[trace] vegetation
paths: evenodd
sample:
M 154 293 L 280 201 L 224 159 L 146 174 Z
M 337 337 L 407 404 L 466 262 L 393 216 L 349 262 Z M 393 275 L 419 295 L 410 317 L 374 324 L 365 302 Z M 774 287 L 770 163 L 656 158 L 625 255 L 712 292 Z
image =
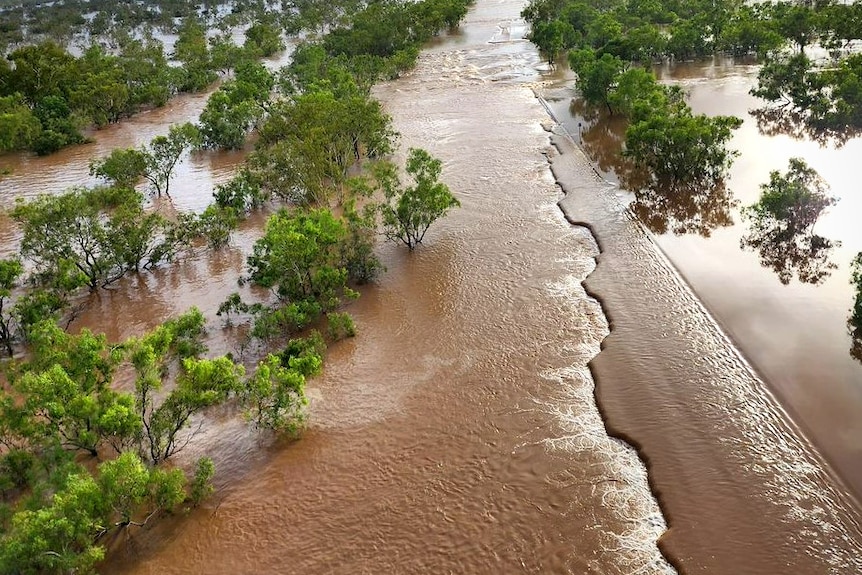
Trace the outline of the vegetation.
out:
M 522 13 L 532 24 L 531 40 L 553 61 L 567 50 L 570 67 L 575 72 L 580 95 L 590 108 L 606 115 L 622 115 L 628 122 L 621 151 L 629 166 L 614 160 L 622 185 L 635 192 L 637 199 L 632 208 L 654 231 L 697 232 L 707 236 L 715 226 L 731 224 L 730 216 L 714 218 L 703 215 L 707 207 L 727 209 L 733 202 L 723 182 L 736 153 L 726 148 L 734 130 L 741 125 L 741 120 L 731 117 L 709 117 L 692 113 L 679 89 L 660 85 L 652 73 L 640 65 L 664 58 L 693 58 L 712 53 L 726 41 L 727 20 L 734 7 L 730 1 L 682 6 L 675 2 L 642 3 L 622 0 L 602 2 L 535 0 Z
M 414 186 L 403 187 L 393 165 L 383 166 L 375 173 L 386 200 L 379 206 L 385 234 L 388 239 L 401 242 L 412 251 L 421 243 L 430 225 L 460 203 L 451 193 L 448 186 L 438 181 L 443 166 L 440 161 L 431 157 L 426 151 L 419 149 L 410 149 L 406 169 L 413 182 Z
M 375 80 L 401 72 L 415 60 L 419 43 L 459 20 L 468 5 L 458 0 L 370 3 L 304 1 L 285 4 L 286 15 L 256 18 L 241 49 L 228 40 L 227 29 L 266 11 L 239 1 L 227 28 L 207 39 L 208 7 L 199 16 L 168 0 L 161 0 L 159 11 L 121 3 L 100 9 L 87 25 L 91 34 L 103 34 L 117 19 L 161 21 L 160 12 L 170 6 L 181 17 L 174 57 L 182 66 L 168 66 L 160 45 L 144 32 L 137 41 L 119 30 L 110 49 L 90 48 L 78 59 L 45 42 L 0 66 L 0 120 L 3 150 L 33 148 L 40 138 L 55 148 L 70 143 L 86 125 L 112 122 L 142 107 L 160 105 L 178 90 L 202 88 L 220 71 L 231 75 L 213 95 L 198 125 L 178 125 L 141 148 L 121 149 L 92 162 L 91 170 L 105 185 L 78 188 L 19 202 L 10 213 L 22 228 L 23 239 L 18 256 L 0 261 L 0 346 L 10 355 L 0 397 L 0 573 L 95 572 L 112 533 L 146 525 L 151 519 L 201 504 L 213 491 L 214 463 L 207 458 L 171 465 L 218 406 L 237 406 L 257 430 L 294 438 L 303 428 L 307 415 L 306 381 L 321 373 L 326 342 L 354 336 L 357 327 L 342 306 L 356 295 L 352 285 L 372 280 L 382 268 L 373 251 L 381 211 L 372 194 L 381 187 L 374 174 L 389 173 L 397 197 L 415 195 L 417 244 L 429 224 L 458 202 L 438 180 L 441 162 L 414 150 L 406 168 L 416 185 L 400 190 L 395 167 L 381 159 L 395 147 L 391 121 L 369 92 Z M 249 314 L 260 354 L 246 364 L 229 355 L 207 358 L 205 317 L 196 308 L 145 333 L 116 343 L 85 329 L 68 334 L 60 323 L 74 319 L 73 301 L 86 306 L 86 293 L 172 262 L 202 236 L 212 249 L 225 245 L 239 219 L 269 202 L 287 201 L 271 218 L 248 260 L 248 282 L 271 290 L 271 300 L 247 304 L 236 294 L 222 305 L 219 313 Z M 239 148 L 254 128 L 260 133 L 254 154 L 232 179 L 214 191 L 214 203 L 200 214 L 165 216 L 151 209 L 139 188 L 146 184 L 154 196 L 168 195 L 176 162 L 192 147 Z M 276 77 L 252 59 L 281 48 L 281 26 L 306 26 L 325 13 L 332 32 L 303 48 L 309 57 Z M 25 61 L 40 71 L 27 76 Z M 387 19 L 399 18 L 396 30 Z
M 147 147 L 140 149 L 116 149 L 106 158 L 91 163 L 91 174 L 104 178 L 115 187 L 124 188 L 133 188 L 137 182 L 143 178 L 149 182 L 152 191 L 159 197 L 163 195 L 170 197 L 169 186 L 173 171 L 181 156 L 189 149 L 196 146 L 200 140 L 200 133 L 194 124 L 186 123 L 184 124 L 171 126 L 167 135 L 156 136 Z
M 312 340 L 297 340 L 283 358 L 270 355 L 248 379 L 242 366 L 225 357 L 202 359 L 204 317 L 194 309 L 147 334 L 115 346 L 84 329 L 77 337 L 66 333 L 50 320 L 39 323 L 32 330 L 31 360 L 15 365 L 10 372 L 11 389 L 0 392 L 3 481 L 0 490 L 9 512 L 0 527 L 0 573 L 75 571 L 90 572 L 103 556 L 105 537 L 116 530 L 145 525 L 153 517 L 179 509 L 183 504 L 198 505 L 212 492 L 213 463 L 205 458 L 198 461 L 191 483 L 181 469 L 158 465 L 181 450 L 199 428 L 189 425 L 208 408 L 233 399 L 246 407 L 257 427 L 281 433 L 297 433 L 305 419 L 305 378 L 320 373 L 322 348 Z M 134 394 L 114 390 L 111 383 L 121 366 L 129 364 L 137 375 Z M 84 467 L 75 456 L 78 451 L 104 460 L 97 467 Z M 169 384 L 167 375 L 175 370 L 178 375 Z
M 821 284 L 837 266 L 829 260 L 832 251 L 838 244 L 814 233 L 816 222 L 825 210 L 837 203 L 837 199 L 828 195 L 828 187 L 816 171 L 810 168 L 801 158 L 791 158 L 787 172 L 771 171 L 769 183 L 761 185 L 761 195 L 758 202 L 743 209 L 743 215 L 750 223 L 749 231 L 741 240 L 741 247 L 759 252 L 762 265 L 775 271 L 782 283 L 787 284 L 795 275 L 802 283 Z

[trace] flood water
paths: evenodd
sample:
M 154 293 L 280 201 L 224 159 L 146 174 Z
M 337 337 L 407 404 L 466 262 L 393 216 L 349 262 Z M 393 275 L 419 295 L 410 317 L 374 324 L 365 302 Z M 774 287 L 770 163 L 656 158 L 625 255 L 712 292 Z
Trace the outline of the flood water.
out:
M 573 144 L 545 130 L 553 127 L 535 92 L 548 78 L 518 16 L 524 1 L 478 0 L 459 34 L 443 38 L 422 55 L 416 71 L 377 90 L 401 133 L 401 160 L 410 146 L 422 146 L 444 161 L 443 176 L 463 205 L 430 230 L 422 247 L 412 254 L 394 244 L 379 247 L 387 272 L 349 308 L 361 333 L 329 350 L 325 374 L 313 382 L 310 429 L 298 442 L 276 445 L 250 432 L 238 418 L 222 412 L 184 455 L 190 459 L 205 452 L 216 460 L 219 490 L 201 510 L 118 538 L 105 573 L 603 573 L 817 574 L 862 572 L 862 538 L 857 507 L 689 289 Z M 81 323 L 123 335 L 195 304 L 211 319 L 215 351 L 231 346 L 220 334 L 214 308 L 232 290 L 259 221 L 245 229 L 228 252 L 208 256 L 105 295 Z M 189 182 L 171 184 L 182 207 L 206 204 L 210 191 L 198 174 Z M 607 435 L 604 425 L 639 449 L 650 473 L 631 446 Z M 564 186 L 567 220 L 556 203 L 563 197 L 556 180 Z
M 728 146 L 740 152 L 732 167 L 725 196 L 698 204 L 681 202 L 673 213 L 683 216 L 671 221 L 645 209 L 638 212 L 656 235 L 657 243 L 780 398 L 857 494 L 862 492 L 862 364 L 851 356 L 847 320 L 855 295 L 850 284 L 850 262 L 862 248 L 862 234 L 858 232 L 857 215 L 862 212 L 862 197 L 857 192 L 857 163 L 862 154 L 862 138 L 852 138 L 844 143 L 818 142 L 809 137 L 794 137 L 785 133 L 765 135 L 752 112 L 765 104 L 747 93 L 756 82 L 757 66 L 720 57 L 710 62 L 677 64 L 656 70 L 663 81 L 681 84 L 695 113 L 735 115 L 745 121 Z M 838 202 L 817 221 L 815 233 L 840 244 L 831 251 L 828 259 L 836 269 L 818 268 L 811 260 L 775 257 L 768 260 L 793 276 L 784 284 L 773 266 L 762 266 L 758 252 L 739 248 L 749 226 L 740 215 L 740 207 L 757 202 L 761 184 L 768 182 L 770 170 L 785 172 L 791 157 L 802 158 L 823 177 Z M 616 158 L 625 125 L 616 118 L 588 122 L 568 105 L 573 94 L 569 88 L 556 87 L 549 91 L 553 108 L 577 139 L 578 125 L 581 121 L 581 142 L 597 169 L 607 178 L 617 181 L 621 166 Z M 821 282 L 802 281 L 800 271 L 824 269 L 828 274 Z M 685 229 L 685 233 L 674 233 L 674 228 Z

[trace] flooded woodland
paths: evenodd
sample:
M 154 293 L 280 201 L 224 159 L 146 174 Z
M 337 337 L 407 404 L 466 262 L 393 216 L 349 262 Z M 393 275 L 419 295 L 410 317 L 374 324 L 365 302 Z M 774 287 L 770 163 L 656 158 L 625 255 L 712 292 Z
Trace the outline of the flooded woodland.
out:
M 297 442 L 267 442 L 227 412 L 197 437 L 183 457 L 209 454 L 216 463 L 216 494 L 192 513 L 116 537 L 103 573 L 396 573 L 809 574 L 862 572 L 860 428 L 862 367 L 850 357 L 846 321 L 852 299 L 847 266 L 862 244 L 852 222 L 860 207 L 852 183 L 859 139 L 834 149 L 786 136 L 762 136 L 747 111 L 758 105 L 748 92 L 757 68 L 725 61 L 661 69 L 661 78 L 684 85 L 695 112 L 734 114 L 745 120 L 730 146 L 740 151 L 728 185 L 737 201 L 727 210 L 734 225 L 715 226 L 708 234 L 675 234 L 639 221 L 603 152 L 614 145 L 613 128 L 582 116 L 564 70 L 551 71 L 527 39 L 521 0 L 478 0 L 457 32 L 441 37 L 423 51 L 415 71 L 374 89 L 400 133 L 398 157 L 419 145 L 443 161 L 443 177 L 463 206 L 438 222 L 415 253 L 381 242 L 377 248 L 387 271 L 349 306 L 360 334 L 328 349 L 324 374 L 310 382 L 309 428 Z M 90 295 L 86 311 L 71 326 L 105 332 L 112 341 L 140 333 L 194 305 L 209 319 L 210 350 L 223 354 L 235 346 L 215 310 L 235 286 L 264 218 L 246 220 L 227 248 Z M 739 206 L 755 202 L 759 185 L 794 156 L 805 156 L 842 199 L 818 224 L 818 232 L 842 243 L 831 255 L 837 266 L 821 285 L 782 281 L 752 253 L 742 251 Z M 0 180 L 1 205 L 88 182 L 88 162 L 115 147 L 142 144 L 174 124 L 195 120 L 207 97 L 188 96 L 93 133 L 94 142 L 44 158 L 5 156 L 0 163 L 12 173 Z M 211 201 L 212 187 L 228 178 L 244 153 L 195 152 L 182 163 L 172 184 L 172 202 L 157 202 L 154 210 L 201 210 Z M 7 219 L 0 232 L 4 255 L 12 253 L 19 234 Z

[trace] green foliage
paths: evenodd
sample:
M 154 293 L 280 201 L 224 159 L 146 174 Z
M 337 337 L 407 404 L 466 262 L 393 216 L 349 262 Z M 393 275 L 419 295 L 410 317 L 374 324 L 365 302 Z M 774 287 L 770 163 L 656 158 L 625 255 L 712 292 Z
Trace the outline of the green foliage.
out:
M 792 158 L 789 163 L 788 171 L 783 174 L 776 170 L 770 173 L 770 182 L 761 185 L 761 195 L 758 202 L 743 209 L 743 215 L 750 223 L 750 228 L 741 241 L 741 247 L 758 251 L 762 265 L 774 270 L 782 283 L 787 284 L 795 276 L 804 283 L 818 284 L 823 282 L 837 266 L 828 259 L 833 248 L 838 244 L 814 233 L 813 229 L 823 212 L 837 203 L 837 199 L 828 195 L 828 188 L 824 180 L 800 158 Z
M 625 65 L 621 59 L 608 53 L 603 54 L 598 58 L 594 51 L 589 49 L 574 51 L 569 54 L 569 61 L 571 69 L 578 75 L 577 85 L 583 97 L 589 104 L 597 106 L 606 106 L 609 112 L 613 111 L 610 104 L 611 93 L 620 75 L 625 69 Z
M 285 45 L 281 38 L 279 29 L 272 22 L 262 22 L 260 21 L 255 23 L 246 30 L 245 34 L 246 40 L 244 46 L 246 50 L 260 57 L 268 57 L 285 49 Z
M 40 122 L 23 100 L 20 94 L 0 97 L 0 153 L 12 151 L 31 149 L 40 134 L 42 127 Z
M 346 286 L 348 273 L 342 265 L 339 247 L 347 235 L 343 221 L 334 217 L 328 209 L 289 211 L 282 209 L 267 220 L 264 236 L 257 241 L 248 260 L 251 281 L 262 287 L 271 288 L 280 300 L 285 303 L 307 301 L 317 302 L 325 311 L 335 309 L 345 295 L 349 295 L 350 291 Z
M 71 288 L 85 284 L 94 290 L 116 281 L 128 272 L 152 267 L 171 258 L 176 247 L 164 233 L 170 226 L 159 214 L 144 212 L 142 195 L 130 189 L 91 189 L 77 188 L 58 195 L 43 195 L 29 202 L 16 205 L 11 215 L 23 228 L 21 255 L 32 262 L 43 284 L 63 283 Z
M 308 337 L 290 339 L 287 345 L 279 354 L 281 365 L 288 367 L 300 373 L 307 378 L 319 375 L 322 371 L 322 358 L 326 348 L 326 344 L 321 334 L 314 329 Z
M 174 58 L 183 63 L 182 77 L 179 83 L 179 90 L 193 92 L 202 90 L 216 80 L 216 76 L 211 67 L 208 41 L 206 37 L 206 30 L 202 23 L 193 17 L 187 17 L 179 30 L 179 35 L 174 47 Z
M 23 401 L 20 413 L 22 426 L 26 427 L 33 443 L 39 445 L 55 440 L 67 448 L 83 450 L 95 456 L 103 443 L 107 442 L 118 450 L 130 444 L 140 429 L 132 396 L 112 390 L 110 384 L 117 361 L 103 336 L 96 336 L 86 329 L 76 336 L 67 334 L 51 321 L 43 321 L 33 327 L 29 333 L 33 358 L 20 368 L 20 372 L 13 380 L 13 390 Z
M 244 400 L 247 406 L 247 416 L 257 428 L 271 430 L 281 434 L 294 435 L 303 427 L 306 416 L 305 409 L 308 403 L 305 393 L 305 376 L 291 367 L 285 367 L 277 356 L 269 355 L 258 365 L 253 377 L 248 380 Z
M 130 352 L 130 361 L 136 372 L 135 405 L 143 426 L 143 447 L 154 464 L 169 458 L 184 447 L 195 433 L 183 434 L 193 417 L 207 408 L 225 401 L 239 389 L 244 369 L 226 357 L 211 359 L 199 359 L 194 357 L 205 350 L 200 342 L 205 321 L 199 310 L 194 308 L 185 314 L 166 323 L 139 339 L 132 340 L 126 344 Z M 165 395 L 159 393 L 175 359 L 179 368 L 174 387 Z
M 812 62 L 803 52 L 786 57 L 769 58 L 758 73 L 758 85 L 750 91 L 754 95 L 772 101 L 782 101 L 803 109 L 810 107 L 817 99 L 817 88 L 812 83 L 814 78 L 811 74 Z
M 201 457 L 196 462 L 194 475 L 189 487 L 189 499 L 194 507 L 198 506 L 215 491 L 212 480 L 215 474 L 215 467 L 211 458 L 207 457 Z
M 351 316 L 344 312 L 338 313 L 334 312 L 327 315 L 327 332 L 331 340 L 336 341 L 350 337 L 356 336 L 356 328 Z
M 269 196 L 265 193 L 260 184 L 247 168 L 241 168 L 227 183 L 217 186 L 214 195 L 215 204 L 220 207 L 233 209 L 239 215 L 261 207 L 269 200 Z
M 329 90 L 318 90 L 303 94 L 273 107 L 267 120 L 261 127 L 258 147 L 251 160 L 251 165 L 256 176 L 274 195 L 299 204 L 321 203 L 326 199 L 329 186 L 342 184 L 346 181 L 348 170 L 354 163 L 364 157 L 379 157 L 391 151 L 393 135 L 390 117 L 384 113 L 380 103 L 364 95 L 356 94 L 339 98 Z
M 151 140 L 148 146 L 140 149 L 114 149 L 109 156 L 90 162 L 90 174 L 106 179 L 113 187 L 124 188 L 133 188 L 143 178 L 149 182 L 151 188 L 160 198 L 162 194 L 169 196 L 169 185 L 174 169 L 180 158 L 187 150 L 199 146 L 201 135 L 196 126 L 190 123 L 171 126 L 167 135 L 157 136 Z
M 347 271 L 350 280 L 360 285 L 374 281 L 384 267 L 374 252 L 377 230 L 377 207 L 372 203 L 366 204 L 362 212 L 357 210 L 353 200 L 348 200 L 344 206 L 344 219 L 347 229 L 347 236 L 341 247 L 341 256 L 343 265 Z M 356 193 L 355 182 L 351 189 L 351 193 Z
M 148 157 L 145 151 L 134 149 L 124 149 L 118 148 L 113 150 L 110 155 L 99 160 L 93 160 L 90 164 L 90 174 L 105 179 L 110 185 L 121 188 L 134 188 L 148 170 Z
M 692 114 L 690 108 L 680 102 L 672 95 L 656 94 L 653 98 L 645 99 L 635 104 L 631 123 L 626 131 L 626 148 L 624 153 L 649 170 L 656 180 L 674 182 L 712 182 L 723 179 L 736 153 L 727 150 L 726 144 L 732 136 L 732 131 L 742 125 L 741 119 L 727 116 L 710 117 Z
M 147 159 L 147 170 L 144 175 L 150 182 L 158 197 L 164 194 L 169 197 L 169 184 L 173 174 L 173 170 L 180 158 L 188 149 L 197 147 L 200 137 L 197 127 L 190 123 L 178 125 L 171 125 L 168 135 L 153 138 L 145 151 Z
M 412 251 L 421 243 L 430 225 L 454 207 L 460 206 L 460 202 L 452 194 L 447 186 L 439 181 L 443 164 L 422 149 L 410 149 L 406 167 L 406 171 L 413 181 L 413 186 L 403 187 L 394 166 L 390 164 L 382 164 L 377 168 L 376 175 L 378 183 L 383 191 L 385 200 L 379 207 L 384 228 L 384 233 L 389 240 L 402 242 Z
M 92 477 L 83 473 L 68 476 L 64 488 L 53 495 L 50 504 L 37 510 L 23 510 L 15 513 L 9 529 L 0 541 L 0 573 L 7 574 L 68 573 L 93 573 L 96 564 L 104 558 L 104 549 L 94 543 L 97 536 L 105 531 L 108 508 L 98 485 Z
M 200 116 L 200 126 L 201 144 L 208 148 L 239 149 L 243 147 L 247 133 L 263 116 L 264 108 L 274 84 L 274 77 L 259 63 L 242 62 L 238 65 L 235 79 L 226 82 L 211 96 Z
M 269 340 L 302 331 L 318 318 L 323 311 L 320 303 L 310 300 L 303 300 L 283 305 L 271 307 L 255 306 L 252 310 L 254 314 L 254 323 L 251 335 L 256 338 L 263 340 Z

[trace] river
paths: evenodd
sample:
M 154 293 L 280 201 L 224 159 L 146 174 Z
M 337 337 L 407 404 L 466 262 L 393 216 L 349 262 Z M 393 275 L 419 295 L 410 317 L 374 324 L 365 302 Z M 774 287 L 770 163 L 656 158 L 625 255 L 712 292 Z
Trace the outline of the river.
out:
M 548 79 L 535 49 L 523 39 L 522 0 L 479 0 L 459 32 L 441 39 L 424 52 L 414 73 L 376 90 L 402 135 L 400 159 L 410 146 L 422 146 L 444 161 L 443 176 L 463 205 L 432 228 L 415 254 L 394 245 L 379 246 L 387 272 L 350 307 L 361 333 L 328 351 L 325 374 L 313 382 L 310 429 L 298 442 L 276 445 L 255 435 L 230 413 L 220 414 L 186 455 L 210 454 L 216 461 L 219 489 L 211 501 L 188 516 L 163 521 L 154 528 L 119 538 L 105 573 L 603 573 L 813 574 L 862 572 L 858 508 L 654 243 L 624 211 L 613 189 L 597 178 L 579 149 L 559 134 L 534 93 Z M 204 256 L 173 271 L 110 293 L 81 323 L 119 333 L 133 332 L 185 306 L 199 305 L 216 327 L 215 306 L 230 290 L 257 228 L 249 226 L 225 254 Z M 177 204 L 195 206 L 211 193 L 197 175 L 192 182 L 173 184 Z M 229 346 L 213 326 L 214 350 Z M 640 451 L 606 433 L 605 425 Z

